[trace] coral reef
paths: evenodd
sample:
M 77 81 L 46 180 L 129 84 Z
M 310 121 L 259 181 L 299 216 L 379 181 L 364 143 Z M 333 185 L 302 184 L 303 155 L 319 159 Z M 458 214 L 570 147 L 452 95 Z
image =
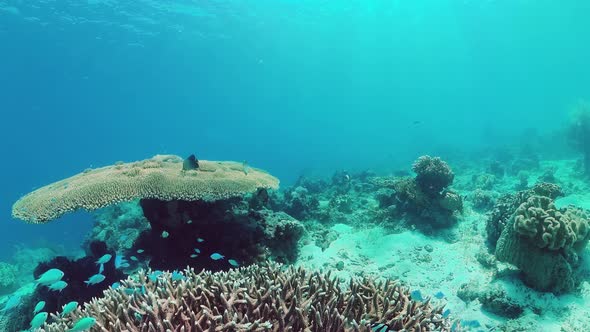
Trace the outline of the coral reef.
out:
M 182 171 L 183 159 L 172 155 L 159 155 L 149 159 L 132 163 L 118 163 L 112 166 L 88 170 L 74 176 L 40 188 L 24 196 L 13 205 L 12 213 L 13 217 L 32 223 L 43 223 L 57 218 L 66 213 L 80 209 L 93 210 L 121 202 L 144 198 L 167 200 L 214 200 L 240 196 L 246 193 L 256 192 L 260 188 L 278 188 L 279 180 L 264 171 L 248 167 L 241 163 L 231 162 L 199 161 L 199 169 Z
M 283 262 L 291 262 L 296 258 L 299 240 L 303 234 L 303 227 L 301 223 L 283 212 L 276 212 L 264 209 L 260 210 L 250 209 L 248 199 L 234 198 L 215 202 L 197 201 L 164 201 L 153 199 L 144 199 L 139 201 L 151 228 L 143 232 L 133 246 L 133 251 L 144 250 L 140 257 L 149 257 L 151 267 L 155 269 L 175 269 L 187 266 L 199 267 L 214 270 L 225 270 L 231 267 L 225 260 L 212 260 L 209 256 L 215 252 L 244 264 L 248 264 L 271 258 Z M 200 239 L 204 242 L 200 243 L 196 239 Z M 199 249 L 198 255 L 194 249 Z M 164 231 L 168 235 L 163 237 Z
M 477 299 L 481 304 L 483 309 L 494 314 L 512 319 L 517 318 L 523 314 L 525 307 L 522 303 L 518 303 L 515 299 L 510 297 L 504 289 L 497 285 L 493 285 L 486 289 L 478 280 L 472 280 L 469 282 L 461 285 L 457 292 L 457 296 L 465 302 L 470 302 Z
M 522 271 L 524 281 L 530 286 L 538 290 L 559 293 L 567 292 L 575 289 L 579 281 L 575 270 L 580 264 L 580 253 L 588 241 L 589 235 L 589 222 L 588 215 L 581 210 L 573 207 L 558 210 L 549 197 L 535 195 L 533 189 L 528 198 L 523 201 L 506 222 L 496 245 L 495 255 L 499 260 L 513 264 Z
M 47 302 L 44 310 L 48 312 L 55 312 L 60 310 L 63 305 L 71 301 L 88 301 L 94 297 L 100 296 L 104 290 L 108 288 L 111 284 L 126 277 L 124 273 L 115 268 L 114 261 L 115 253 L 108 251 L 105 244 L 97 241 L 89 244 L 89 255 L 76 260 L 72 260 L 64 256 L 59 256 L 47 262 L 40 263 L 34 271 L 35 278 L 51 268 L 57 268 L 64 272 L 63 281 L 67 282 L 67 287 L 60 291 L 53 291 L 44 286 L 38 286 L 35 292 L 34 298 Z M 107 253 L 111 254 L 113 258 L 108 263 L 103 266 L 104 270 L 100 273 L 106 277 L 102 282 L 92 285 L 85 284 L 85 281 L 95 274 L 99 273 L 99 266 L 95 263 L 100 257 Z
M 93 229 L 87 237 L 85 247 L 89 242 L 96 241 L 100 241 L 105 243 L 109 251 L 122 252 L 131 248 L 134 242 L 139 236 L 141 232 L 149 229 L 149 224 L 147 220 L 144 216 L 139 201 L 125 202 L 110 206 L 96 211 L 93 215 L 95 222 Z
M 517 209 L 532 196 L 535 195 L 544 196 L 553 199 L 563 195 L 561 188 L 557 185 L 549 183 L 538 183 L 531 189 L 503 195 L 497 200 L 496 204 L 487 218 L 486 224 L 487 244 L 493 250 L 495 249 L 497 240 L 512 216 Z
M 590 175 L 590 103 L 581 100 L 574 108 L 570 121 L 566 129 L 566 134 L 569 144 L 574 148 L 583 154 L 584 166 L 584 171 L 586 175 Z
M 531 239 L 539 248 L 546 248 L 550 250 L 568 249 L 574 246 L 579 247 L 583 247 L 588 242 L 589 232 L 588 215 L 583 211 L 573 207 L 560 211 L 554 206 L 552 198 L 541 196 L 530 196 L 528 200 L 519 206 L 514 215 L 514 227 L 516 232 Z
M 276 210 L 281 210 L 298 219 L 303 220 L 312 218 L 318 214 L 319 202 L 315 195 L 310 192 L 306 187 L 300 186 L 289 188 L 289 189 L 283 192 L 282 199 L 274 199 Z
M 474 174 L 472 177 L 472 183 L 474 187 L 478 189 L 489 190 L 493 188 L 497 181 L 495 176 L 491 174 L 483 173 L 485 174 Z
M 0 294 L 5 294 L 14 290 L 18 286 L 17 273 L 17 266 L 6 262 L 0 262 Z
M 280 265 L 270 264 L 264 266 L 255 265 L 226 272 L 213 273 L 204 271 L 196 274 L 193 270 L 185 270 L 183 278 L 174 279 L 170 273 L 163 273 L 154 281 L 150 280 L 148 272 L 142 272 L 122 282 L 122 287 L 107 290 L 103 297 L 86 304 L 84 309 L 78 310 L 69 318 L 52 317 L 56 322 L 48 325 L 41 331 L 50 332 L 64 331 L 76 320 L 87 316 L 96 317 L 98 331 L 149 331 L 153 330 L 192 331 L 370 331 L 368 324 L 376 322 L 389 324 L 392 330 L 419 331 L 450 331 L 450 319 L 442 316 L 443 306 L 434 307 L 429 301 L 421 302 L 412 300 L 408 290 L 392 282 L 378 283 L 372 279 L 352 280 L 342 288 L 331 275 L 292 268 L 282 269 Z M 128 289 L 141 291 L 127 292 Z
M 426 155 L 418 158 L 414 163 L 412 168 L 416 175 L 416 182 L 423 192 L 429 195 L 437 195 L 444 189 L 452 184 L 454 178 L 454 174 L 448 164 L 437 157 L 431 157 Z
M 385 211 L 384 217 L 396 219 L 403 217 L 412 224 L 425 230 L 432 228 L 445 227 L 453 224 L 456 220 L 456 213 L 463 210 L 463 199 L 459 194 L 447 188 L 452 183 L 454 175 L 449 166 L 439 158 L 434 158 L 427 156 L 422 156 L 414 164 L 414 170 L 418 175 L 414 178 L 407 177 L 401 178 L 391 178 L 375 177 L 371 179 L 371 183 L 378 188 L 375 197 L 379 203 L 379 207 Z
M 470 200 L 474 209 L 481 211 L 485 211 L 489 210 L 494 207 L 496 198 L 493 192 L 479 189 L 475 189 L 469 196 L 469 200 Z

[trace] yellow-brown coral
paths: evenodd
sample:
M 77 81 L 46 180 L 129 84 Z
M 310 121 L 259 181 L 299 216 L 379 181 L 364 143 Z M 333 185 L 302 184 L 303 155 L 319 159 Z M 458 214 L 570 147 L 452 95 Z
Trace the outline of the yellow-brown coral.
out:
M 238 196 L 255 191 L 260 188 L 276 189 L 279 183 L 278 179 L 261 170 L 248 167 L 247 173 L 242 163 L 226 161 L 200 161 L 198 170 L 182 171 L 183 159 L 173 155 L 158 155 L 150 159 L 126 164 L 118 163 L 114 165 L 86 171 L 74 176 L 40 188 L 24 196 L 13 205 L 12 213 L 13 217 L 32 223 L 43 223 L 57 218 L 67 213 L 80 209 L 93 210 L 121 202 L 144 198 L 151 198 L 163 200 L 204 200 L 211 201 Z
M 558 250 L 562 248 L 570 248 L 575 245 L 585 244 L 588 240 L 589 230 L 589 217 L 583 210 L 573 207 L 569 207 L 560 211 L 555 206 L 550 198 L 542 196 L 532 196 L 515 211 L 514 218 L 514 227 L 517 232 L 522 235 L 531 238 L 541 248 L 547 248 L 551 250 Z

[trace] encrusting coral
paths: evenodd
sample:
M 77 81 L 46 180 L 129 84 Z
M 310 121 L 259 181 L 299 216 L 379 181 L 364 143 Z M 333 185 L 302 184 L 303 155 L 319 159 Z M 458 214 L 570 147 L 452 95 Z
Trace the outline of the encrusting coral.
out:
M 166 201 L 175 200 L 202 200 L 211 201 L 233 197 L 253 192 L 261 188 L 276 189 L 279 183 L 278 179 L 263 171 L 235 162 L 199 161 L 199 168 L 192 170 L 183 170 L 183 159 L 173 155 L 158 155 L 150 159 L 131 163 L 121 163 L 96 169 L 90 169 L 71 177 L 40 188 L 24 196 L 13 205 L 12 215 L 16 218 L 33 223 L 43 223 L 57 218 L 67 213 L 80 209 L 93 210 L 124 201 L 147 198 L 158 199 Z
M 225 272 L 212 273 L 205 271 L 197 273 L 192 270 L 185 270 L 183 275 L 166 273 L 156 275 L 142 271 L 122 282 L 120 287 L 106 290 L 103 297 L 90 302 L 67 317 L 52 316 L 54 322 L 45 326 L 41 331 L 50 332 L 64 331 L 80 318 L 89 316 L 96 318 L 96 324 L 90 331 L 186 331 L 318 331 L 370 331 L 369 324 L 377 322 L 389 324 L 390 329 L 397 331 L 450 331 L 451 320 L 442 316 L 443 306 L 433 306 L 429 300 L 422 302 L 412 300 L 408 290 L 393 282 L 377 282 L 371 279 L 351 280 L 346 287 L 340 287 L 337 278 L 331 277 L 329 273 L 309 272 L 301 268 L 284 268 L 275 262 L 263 266 L 255 265 Z

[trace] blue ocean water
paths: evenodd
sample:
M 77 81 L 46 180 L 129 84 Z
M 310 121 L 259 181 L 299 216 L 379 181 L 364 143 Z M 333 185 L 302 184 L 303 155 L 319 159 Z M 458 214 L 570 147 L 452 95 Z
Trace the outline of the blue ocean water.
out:
M 0 260 L 10 259 L 16 246 L 61 245 L 76 249 L 93 225 L 91 215 L 81 211 L 45 225 L 30 225 L 11 218 L 11 204 L 33 189 L 93 167 L 143 159 L 158 154 L 197 155 L 200 159 L 246 161 L 277 176 L 286 187 L 303 174 L 331 175 L 335 170 L 388 170 L 406 167 L 420 155 L 430 154 L 450 157 L 523 141 L 529 135 L 558 133 L 577 99 L 590 99 L 590 46 L 586 36 L 590 30 L 590 2 L 581 0 L 558 1 L 446 0 L 344 0 L 340 1 L 308 0 L 141 0 L 133 1 L 111 0 L 0 0 L 0 139 L 4 156 L 0 182 L 0 215 L 3 231 L 0 235 Z

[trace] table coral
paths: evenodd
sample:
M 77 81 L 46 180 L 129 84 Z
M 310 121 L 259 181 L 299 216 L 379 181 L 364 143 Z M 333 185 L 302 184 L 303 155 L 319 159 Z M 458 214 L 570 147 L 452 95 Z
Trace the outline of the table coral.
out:
M 131 163 L 121 163 L 96 169 L 90 169 L 71 177 L 40 188 L 24 196 L 13 205 L 12 213 L 13 217 L 32 223 L 44 223 L 79 209 L 94 210 L 125 201 L 148 198 L 164 200 L 204 200 L 211 201 L 239 196 L 256 191 L 260 188 L 277 189 L 279 183 L 278 179 L 261 170 L 249 167 L 247 172 L 242 163 L 223 161 L 199 161 L 199 169 L 187 171 L 182 170 L 183 161 L 180 157 L 172 155 L 159 155 L 149 159 Z

